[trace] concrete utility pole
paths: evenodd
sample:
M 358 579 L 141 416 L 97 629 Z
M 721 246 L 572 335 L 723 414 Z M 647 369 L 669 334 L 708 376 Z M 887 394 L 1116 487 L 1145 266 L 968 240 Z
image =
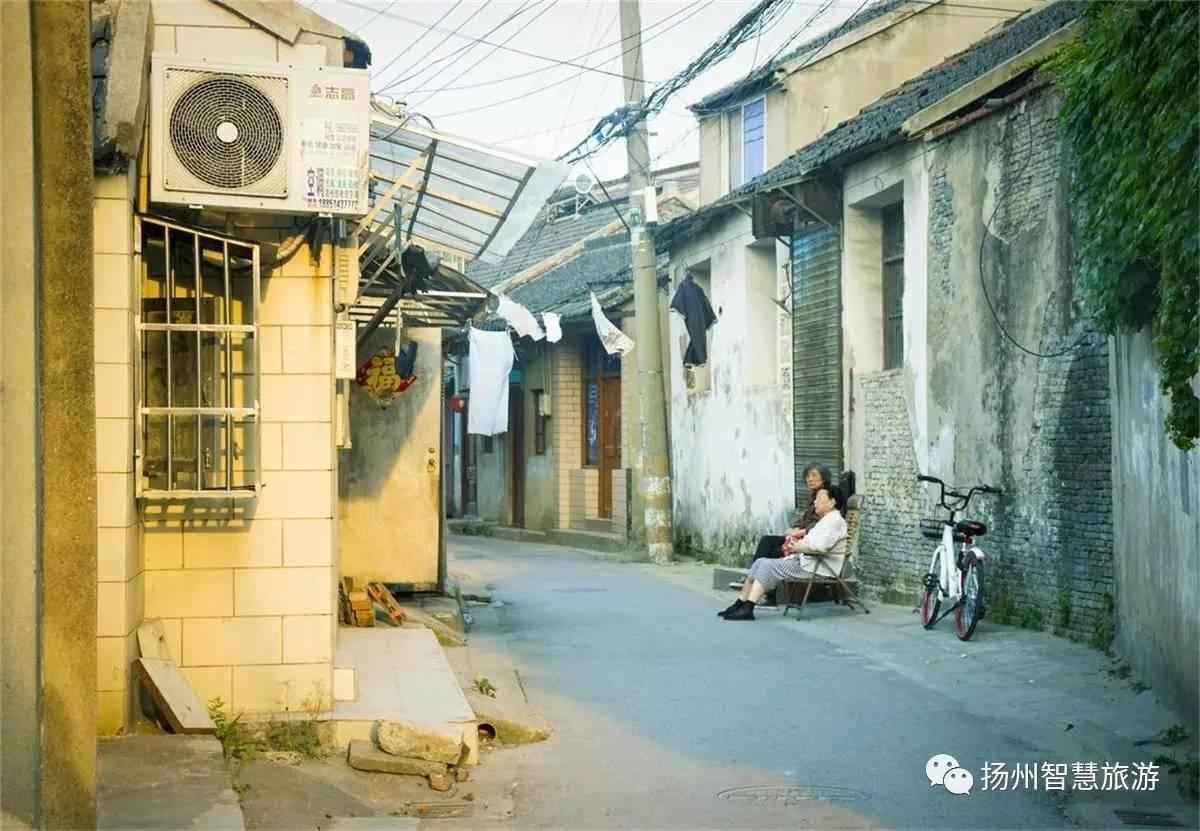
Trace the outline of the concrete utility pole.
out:
M 652 181 L 646 124 L 642 118 L 627 139 L 627 148 L 631 236 L 635 294 L 636 344 L 634 351 L 637 362 L 642 434 L 642 485 L 645 503 L 645 524 L 649 556 L 654 563 L 665 564 L 673 558 L 672 514 L 673 504 L 666 431 L 666 417 L 655 250 L 653 229 L 645 224 L 645 200 L 653 201 Z M 625 100 L 628 105 L 638 105 L 644 97 L 643 67 L 639 0 L 620 0 L 619 10 L 621 27 Z

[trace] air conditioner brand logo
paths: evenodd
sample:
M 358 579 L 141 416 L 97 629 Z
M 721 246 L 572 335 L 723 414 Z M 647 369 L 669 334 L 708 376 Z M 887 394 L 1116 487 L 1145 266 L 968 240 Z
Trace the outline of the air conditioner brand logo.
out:
M 322 86 L 318 83 L 314 83 L 310 89 L 309 93 L 310 97 L 315 98 L 319 98 L 323 97 L 323 90 Z

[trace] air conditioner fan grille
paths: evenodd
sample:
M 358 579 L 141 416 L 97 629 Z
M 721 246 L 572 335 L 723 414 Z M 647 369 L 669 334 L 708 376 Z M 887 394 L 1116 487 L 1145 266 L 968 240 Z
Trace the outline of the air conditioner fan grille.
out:
M 207 78 L 186 89 L 179 97 L 170 112 L 169 133 L 172 148 L 179 161 L 192 176 L 215 188 L 234 190 L 247 188 L 259 182 L 275 169 L 284 151 L 284 128 L 279 111 L 266 94 L 242 78 L 222 75 Z

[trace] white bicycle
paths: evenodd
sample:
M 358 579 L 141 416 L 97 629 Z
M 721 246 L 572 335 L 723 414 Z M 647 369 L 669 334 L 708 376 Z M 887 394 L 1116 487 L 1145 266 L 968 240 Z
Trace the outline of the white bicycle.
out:
M 985 615 L 983 596 L 985 555 L 974 543 L 976 538 L 984 535 L 988 529 L 984 523 L 973 520 L 957 520 L 959 513 L 964 512 L 975 493 L 1002 494 L 1002 490 L 986 485 L 973 486 L 966 494 L 954 489 L 947 490 L 944 482 L 934 477 L 918 475 L 918 481 L 938 484 L 940 489 L 939 503 L 949 512 L 949 519 L 923 519 L 919 520 L 922 536 L 940 541 L 933 553 L 929 569 L 923 579 L 923 591 L 920 609 L 924 629 L 931 629 L 940 619 L 954 612 L 957 637 L 964 641 L 970 639 L 978 623 Z M 939 615 L 943 601 L 951 604 Z M 960 545 L 955 552 L 955 543 Z

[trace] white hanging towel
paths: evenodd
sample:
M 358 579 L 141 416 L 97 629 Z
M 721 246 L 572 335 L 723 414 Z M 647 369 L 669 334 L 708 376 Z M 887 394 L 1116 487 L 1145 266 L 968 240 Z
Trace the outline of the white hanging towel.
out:
M 471 377 L 470 401 L 468 411 L 468 434 L 491 436 L 506 432 L 508 428 L 508 408 L 509 378 L 514 362 L 514 352 L 508 331 L 494 332 L 471 328 L 469 335 L 469 357 Z
M 542 316 L 545 328 L 547 342 L 556 343 L 562 339 L 562 333 L 559 315 L 555 313 L 543 312 Z
M 618 352 L 623 356 L 634 348 L 634 342 L 606 317 L 596 295 L 592 291 L 591 296 L 591 311 L 597 332 L 607 353 L 611 355 Z
M 533 314 L 525 307 L 511 300 L 504 295 L 500 295 L 497 313 L 504 318 L 521 337 L 529 337 L 536 341 L 546 337 Z

